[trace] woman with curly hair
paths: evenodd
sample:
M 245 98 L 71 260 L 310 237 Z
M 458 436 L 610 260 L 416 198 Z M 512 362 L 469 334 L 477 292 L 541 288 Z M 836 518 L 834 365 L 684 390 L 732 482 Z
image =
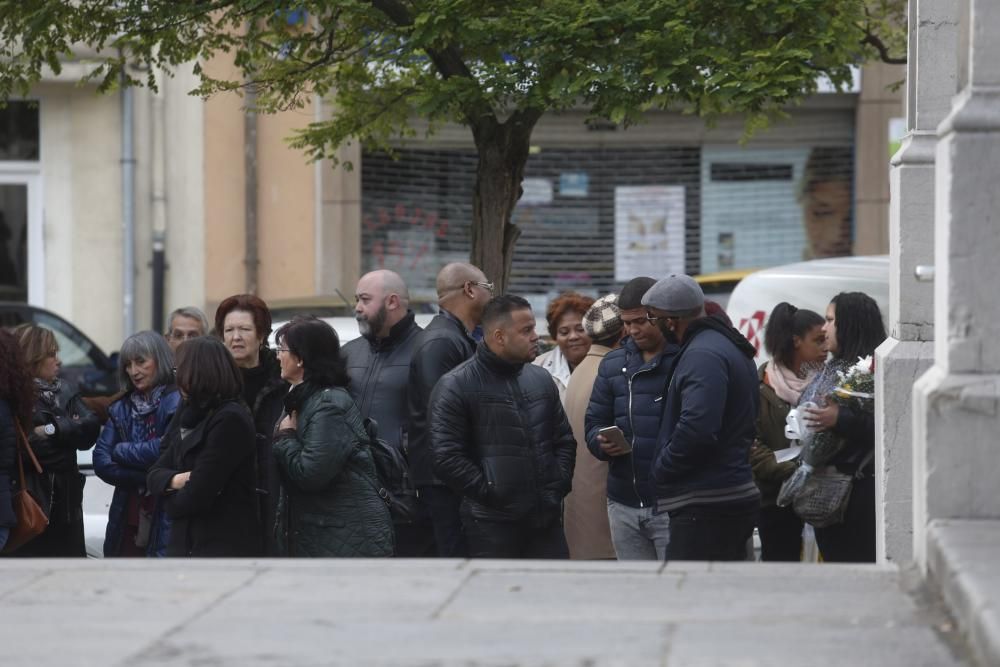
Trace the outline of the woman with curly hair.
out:
M 23 353 L 15 337 L 5 330 L 0 329 L 0 550 L 6 544 L 10 530 L 17 524 L 12 505 L 11 482 L 16 478 L 18 426 L 26 433 L 31 427 L 35 391 L 31 374 L 25 362 Z
M 85 478 L 80 472 L 77 462 L 77 451 L 91 449 L 100 429 L 99 419 L 59 377 L 61 362 L 58 355 L 59 349 L 55 336 L 51 330 L 31 324 L 24 324 L 14 329 L 36 388 L 36 398 L 31 428 L 28 432 L 29 441 L 43 469 L 41 493 L 48 506 L 49 524 L 43 533 L 17 551 L 19 556 L 53 557 L 86 557 L 82 504 Z
M 817 432 L 828 431 L 843 440 L 843 448 L 828 462 L 841 473 L 855 476 L 843 522 L 815 530 L 817 544 L 826 562 L 874 562 L 876 553 L 874 447 L 875 433 L 874 414 L 856 405 L 840 404 L 828 397 L 839 381 L 838 372 L 845 373 L 861 359 L 873 357 L 874 351 L 886 338 L 881 312 L 876 302 L 866 294 L 858 292 L 836 294 L 827 308 L 824 327 L 824 347 L 831 355 L 824 368 L 801 393 L 800 405 L 812 400 L 818 407 L 805 409 L 805 422 L 810 429 Z
M 559 390 L 560 397 L 564 402 L 566 389 L 571 374 L 576 367 L 586 356 L 592 343 L 583 326 L 583 318 L 595 299 L 575 292 L 565 292 L 550 303 L 546 311 L 546 316 L 549 334 L 556 345 L 553 349 L 537 357 L 533 363 L 542 367 L 551 374 Z

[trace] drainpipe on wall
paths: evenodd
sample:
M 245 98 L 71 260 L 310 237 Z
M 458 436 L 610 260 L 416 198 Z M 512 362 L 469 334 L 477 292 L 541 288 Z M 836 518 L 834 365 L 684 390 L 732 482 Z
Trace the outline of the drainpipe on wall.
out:
M 121 76 L 121 142 L 122 198 L 122 276 L 123 298 L 123 339 L 135 333 L 135 194 L 134 190 L 135 178 L 134 127 L 134 90 L 126 84 L 124 71 Z
M 245 202 L 245 237 L 246 293 L 257 295 L 258 289 L 259 256 L 258 247 L 258 204 L 257 137 L 256 92 L 254 87 L 251 85 L 246 88 L 244 136 Z
M 152 330 L 165 333 L 165 275 L 166 267 L 165 248 L 167 224 L 166 165 L 165 88 L 162 82 L 160 91 L 150 96 L 151 138 L 151 168 L 152 250 Z

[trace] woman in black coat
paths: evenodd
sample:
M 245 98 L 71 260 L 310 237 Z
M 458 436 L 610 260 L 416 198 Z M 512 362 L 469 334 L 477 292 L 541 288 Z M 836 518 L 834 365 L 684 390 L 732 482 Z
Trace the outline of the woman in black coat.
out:
M 274 542 L 273 535 L 279 492 L 280 479 L 272 452 L 275 427 L 283 411 L 283 401 L 289 390 L 289 384 L 282 379 L 280 365 L 275 354 L 268 345 L 272 322 L 271 314 L 265 302 L 256 296 L 245 293 L 226 298 L 220 304 L 215 314 L 215 328 L 239 369 L 243 380 L 242 396 L 253 417 L 256 434 L 258 500 L 260 507 L 263 533 L 261 537 L 265 555 L 277 555 L 277 547 Z
M 0 329 L 0 550 L 6 544 L 10 531 L 17 524 L 12 505 L 12 480 L 18 479 L 17 454 L 18 425 L 25 431 L 30 430 L 34 397 L 33 382 L 17 340 L 7 331 Z M 26 472 L 31 469 L 26 462 Z
M 51 330 L 31 324 L 23 324 L 15 329 L 27 365 L 34 379 L 36 398 L 31 427 L 26 434 L 43 469 L 40 491 L 50 521 L 44 532 L 16 552 L 20 556 L 45 557 L 86 557 L 82 503 L 85 478 L 80 472 L 77 462 L 77 450 L 89 450 L 95 444 L 101 425 L 96 414 L 89 409 L 75 392 L 58 378 L 61 365 L 58 343 Z
M 177 350 L 177 384 L 185 400 L 165 436 L 161 456 L 148 473 L 147 484 L 150 492 L 164 495 L 166 512 L 173 522 L 167 550 L 167 556 L 208 557 L 245 557 L 261 555 L 259 509 L 257 501 L 255 460 L 255 431 L 250 412 L 241 399 L 242 379 L 238 368 L 222 343 L 214 338 L 204 337 L 186 341 Z

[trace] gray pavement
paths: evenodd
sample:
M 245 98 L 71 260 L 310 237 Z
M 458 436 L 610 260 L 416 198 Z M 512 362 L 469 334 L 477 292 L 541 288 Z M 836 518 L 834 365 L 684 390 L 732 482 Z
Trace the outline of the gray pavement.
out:
M 615 563 L 433 560 L 423 561 L 31 561 L 0 560 L 0 641 L 7 649 L 3 665 L 394 665 L 484 667 L 578 665 L 666 666 L 894 665 L 938 667 L 969 664 L 956 629 L 915 572 L 880 566 L 675 563 Z

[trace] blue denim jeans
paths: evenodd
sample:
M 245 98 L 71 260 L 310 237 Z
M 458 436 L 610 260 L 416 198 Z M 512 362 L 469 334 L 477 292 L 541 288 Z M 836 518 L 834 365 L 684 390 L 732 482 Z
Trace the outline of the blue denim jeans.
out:
M 10 527 L 0 527 L 0 550 L 4 547 L 8 539 L 10 531 Z
M 669 528 L 669 516 L 666 512 L 656 515 L 652 507 L 636 508 L 608 499 L 607 504 L 612 541 L 618 560 L 664 560 L 670 539 Z

